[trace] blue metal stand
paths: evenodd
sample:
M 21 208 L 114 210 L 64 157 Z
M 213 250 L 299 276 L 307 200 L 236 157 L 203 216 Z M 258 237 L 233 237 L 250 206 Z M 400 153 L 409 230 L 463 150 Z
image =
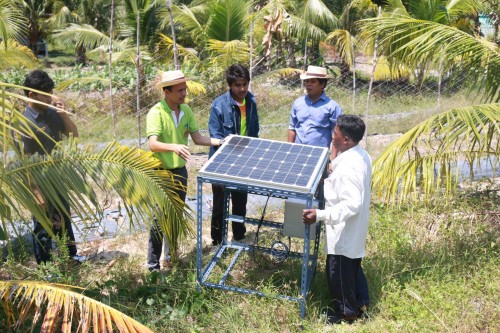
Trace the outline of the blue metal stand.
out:
M 319 174 L 310 193 L 303 193 L 286 190 L 237 183 L 198 176 L 197 181 L 197 275 L 198 286 L 208 287 L 254 295 L 279 298 L 299 302 L 301 318 L 305 318 L 306 308 L 306 299 L 317 264 L 321 225 L 317 223 L 315 237 L 311 244 L 309 225 L 304 224 L 304 240 L 303 253 L 297 252 L 289 252 L 289 258 L 302 258 L 301 288 L 299 296 L 271 295 L 259 291 L 227 285 L 226 280 L 241 254 L 245 251 L 259 251 L 271 253 L 272 248 L 250 245 L 237 242 L 228 242 L 228 221 L 242 222 L 252 225 L 259 225 L 263 227 L 281 229 L 284 224 L 280 222 L 264 221 L 238 216 L 229 215 L 229 196 L 230 190 L 238 190 L 253 194 L 275 197 L 284 199 L 293 198 L 304 200 L 307 208 L 311 208 L 313 204 L 313 195 L 321 178 L 321 174 Z M 203 220 L 202 215 L 203 183 L 211 183 L 225 185 L 224 215 L 223 220 L 223 241 L 207 265 L 203 268 L 202 255 L 202 240 Z M 209 282 L 208 278 L 227 249 L 233 249 L 235 252 L 221 279 L 217 283 Z M 301 219 L 301 215 L 296 218 Z

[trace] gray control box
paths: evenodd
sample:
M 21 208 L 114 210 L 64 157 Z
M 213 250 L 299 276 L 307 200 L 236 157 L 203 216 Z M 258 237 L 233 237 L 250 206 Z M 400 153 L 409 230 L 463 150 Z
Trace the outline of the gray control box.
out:
M 302 221 L 303 210 L 306 208 L 306 201 L 298 199 L 287 199 L 285 202 L 284 223 L 283 228 L 283 234 L 286 236 L 304 239 L 305 225 Z M 314 239 L 316 236 L 316 223 L 310 224 L 310 239 Z M 318 201 L 313 200 L 313 208 L 318 208 Z

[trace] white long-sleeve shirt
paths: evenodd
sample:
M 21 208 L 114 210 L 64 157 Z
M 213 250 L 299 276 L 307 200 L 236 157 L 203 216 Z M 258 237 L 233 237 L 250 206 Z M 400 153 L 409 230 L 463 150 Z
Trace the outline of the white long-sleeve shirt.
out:
M 325 249 L 326 253 L 346 256 L 353 259 L 364 257 L 366 240 L 368 230 L 371 188 L 370 188 L 372 169 L 371 159 L 365 150 L 358 145 L 337 156 L 332 163 L 332 172 L 326 180 L 324 185 L 325 197 L 325 210 L 317 210 L 317 216 L 316 221 L 324 221 L 326 229 L 326 244 Z

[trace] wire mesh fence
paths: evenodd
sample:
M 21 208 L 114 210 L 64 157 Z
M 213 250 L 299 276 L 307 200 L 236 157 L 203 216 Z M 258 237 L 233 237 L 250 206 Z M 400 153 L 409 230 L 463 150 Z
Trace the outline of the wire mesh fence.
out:
M 325 92 L 340 105 L 345 113 L 356 114 L 366 118 L 370 135 L 380 133 L 402 133 L 430 116 L 439 112 L 477 102 L 463 92 L 467 80 L 459 73 L 446 76 L 440 81 L 437 73 L 430 73 L 421 86 L 414 79 L 382 80 L 374 81 L 371 96 L 368 102 L 368 89 L 370 78 L 371 59 L 359 56 L 354 77 L 352 71 L 340 72 L 336 64 L 322 63 L 332 72 L 336 73 L 334 79 L 329 80 Z M 262 136 L 277 139 L 285 139 L 288 126 L 288 117 L 293 101 L 304 93 L 299 75 L 283 76 L 276 71 L 272 73 L 264 73 L 253 76 L 251 90 L 256 96 L 258 104 Z M 155 86 L 155 81 L 149 80 L 139 92 L 140 109 L 137 113 L 137 95 L 134 89 L 113 92 L 114 105 L 116 114 L 116 139 L 128 139 L 129 144 L 140 137 L 145 139 L 145 118 L 150 108 L 160 101 L 162 94 Z M 101 92 L 81 92 L 71 98 L 76 102 L 72 105 L 82 133 L 92 133 L 92 142 L 100 137 L 112 139 L 112 128 L 109 90 Z M 205 84 L 206 94 L 188 95 L 187 102 L 196 114 L 201 132 L 206 133 L 211 104 L 214 98 L 226 90 L 225 77 L 222 72 L 219 77 L 214 77 L 211 82 Z M 141 134 L 137 130 L 137 117 L 141 117 Z M 323 58 L 311 59 L 311 63 L 324 62 Z

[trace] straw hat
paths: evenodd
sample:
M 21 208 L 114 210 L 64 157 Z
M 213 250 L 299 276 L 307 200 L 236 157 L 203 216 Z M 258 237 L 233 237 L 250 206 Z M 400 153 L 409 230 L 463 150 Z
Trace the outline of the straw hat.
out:
M 188 81 L 189 80 L 191 79 L 186 78 L 182 72 L 183 71 L 178 70 L 173 70 L 175 71 L 167 71 L 162 73 L 161 77 L 161 81 L 156 86 L 160 89 L 164 88 L 165 87 L 174 85 Z
M 329 79 L 334 77 L 331 75 L 327 75 L 327 71 L 326 68 L 315 66 L 310 65 L 309 67 L 308 65 L 307 71 L 303 72 L 300 76 L 301 81 L 302 80 L 314 78 L 321 79 Z

